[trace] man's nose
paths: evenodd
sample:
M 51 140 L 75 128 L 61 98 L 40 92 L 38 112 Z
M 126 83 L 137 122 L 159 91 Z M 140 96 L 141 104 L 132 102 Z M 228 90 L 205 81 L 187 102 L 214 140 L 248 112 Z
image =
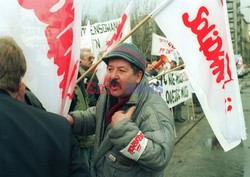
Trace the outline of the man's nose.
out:
M 116 71 L 112 71 L 114 72 L 110 73 L 110 76 L 111 80 L 119 78 L 118 77 L 118 75 Z

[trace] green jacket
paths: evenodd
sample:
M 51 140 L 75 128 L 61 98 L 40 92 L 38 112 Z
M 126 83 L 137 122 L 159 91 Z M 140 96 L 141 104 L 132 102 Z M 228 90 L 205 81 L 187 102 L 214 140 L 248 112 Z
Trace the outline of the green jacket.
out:
M 88 98 L 86 93 L 82 93 L 82 92 L 81 88 L 77 85 L 75 89 L 75 95 L 74 95 L 76 98 L 76 103 L 74 107 L 74 111 L 77 110 L 85 110 L 89 107 L 87 101 Z M 94 143 L 94 135 L 84 136 L 79 135 L 74 133 L 74 135 L 79 143 L 80 148 L 86 148 L 93 147 Z
M 150 90 L 146 76 L 144 76 L 141 82 L 131 96 L 129 101 L 122 107 L 124 111 L 128 110 L 134 104 L 137 108 L 130 119 L 125 119 L 113 126 L 110 124 L 105 127 L 105 120 L 107 111 L 110 109 L 110 102 L 114 98 L 109 94 L 101 94 L 98 100 L 96 107 L 92 107 L 84 111 L 75 111 L 70 114 L 76 119 L 73 127 L 73 131 L 83 135 L 95 132 L 94 159 L 94 169 L 97 177 L 108 177 L 112 176 L 117 177 L 126 177 L 130 176 L 143 177 L 163 177 L 165 169 L 172 155 L 174 146 L 174 124 L 173 117 L 165 101 L 153 91 Z M 146 143 L 139 146 L 137 142 L 143 139 Z M 144 136 L 142 139 L 141 132 Z M 140 155 L 136 151 L 140 151 Z M 134 154 L 139 156 L 133 156 Z

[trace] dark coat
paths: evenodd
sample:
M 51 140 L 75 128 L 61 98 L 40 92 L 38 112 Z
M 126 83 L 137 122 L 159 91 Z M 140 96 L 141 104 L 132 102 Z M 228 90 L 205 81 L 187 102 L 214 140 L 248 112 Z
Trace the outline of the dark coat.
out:
M 7 92 L 0 90 L 0 177 L 89 177 L 88 172 L 81 159 L 78 145 L 73 137 L 71 133 L 71 128 L 66 119 L 58 115 L 43 111 L 16 100 L 9 96 Z
M 88 99 L 89 103 L 88 103 L 90 107 L 95 106 L 96 106 L 96 104 L 100 94 L 98 93 L 100 92 L 98 84 L 99 84 L 99 83 L 98 79 L 96 75 L 94 76 L 92 82 L 91 80 L 91 84 L 89 89 L 87 92 L 87 86 L 90 81 L 92 76 L 94 73 L 95 72 L 91 71 L 89 72 L 88 72 L 86 76 L 83 80 L 83 81 L 85 85 L 85 90 L 86 90 L 88 95 Z M 81 73 L 81 71 L 84 71 L 85 72 L 90 68 L 86 66 L 81 66 L 82 68 L 82 70 L 80 70 L 80 74 L 79 77 L 84 73 Z

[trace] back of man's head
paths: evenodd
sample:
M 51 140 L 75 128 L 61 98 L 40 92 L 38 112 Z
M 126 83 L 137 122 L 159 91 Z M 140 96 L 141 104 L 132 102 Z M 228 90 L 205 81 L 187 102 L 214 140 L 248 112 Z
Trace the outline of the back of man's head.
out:
M 18 88 L 21 77 L 23 77 L 26 71 L 26 63 L 24 55 L 21 48 L 16 43 L 13 38 L 9 37 L 0 37 L 0 85 L 0 89 L 9 90 L 7 91 L 15 92 L 19 89 Z

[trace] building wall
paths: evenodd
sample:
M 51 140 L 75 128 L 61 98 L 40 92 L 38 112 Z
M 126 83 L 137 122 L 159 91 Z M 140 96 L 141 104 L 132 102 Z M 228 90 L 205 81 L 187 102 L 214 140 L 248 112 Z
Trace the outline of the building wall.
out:
M 245 63 L 250 63 L 250 49 L 249 30 L 249 23 L 245 21 L 244 16 L 241 14 L 240 9 L 240 0 L 227 0 L 227 5 L 229 21 L 231 36 L 233 45 L 234 53 L 234 54 L 238 54 L 242 55 L 243 59 Z
M 242 48 L 241 46 L 242 51 L 241 51 L 243 59 L 246 64 L 250 64 L 250 44 L 249 27 L 249 23 L 244 19 L 244 15 L 241 16 L 241 20 L 242 36 L 241 34 L 242 40 L 241 44 Z

